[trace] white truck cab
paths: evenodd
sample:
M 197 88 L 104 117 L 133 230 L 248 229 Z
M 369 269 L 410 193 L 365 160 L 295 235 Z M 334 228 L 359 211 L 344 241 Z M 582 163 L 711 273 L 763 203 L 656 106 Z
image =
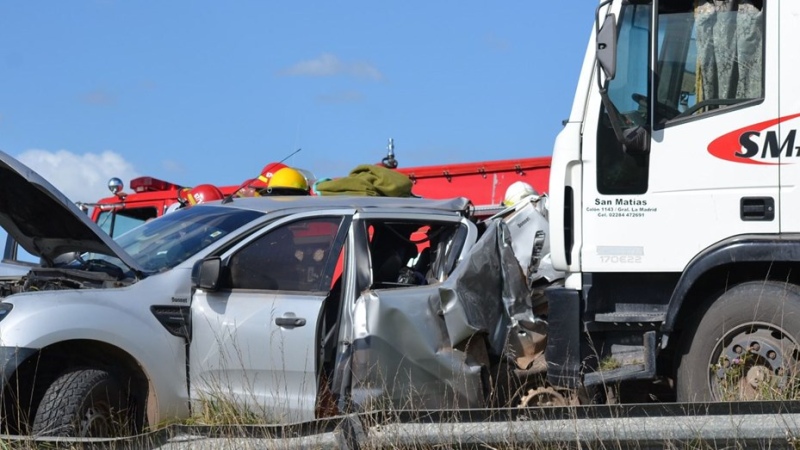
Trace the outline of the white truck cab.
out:
M 796 71 L 800 66 L 796 45 L 800 36 L 800 2 L 773 0 L 660 1 L 608 0 L 598 6 L 596 31 L 590 40 L 571 113 L 555 143 L 550 184 L 551 255 L 556 269 L 567 271 L 565 287 L 549 291 L 549 326 L 564 332 L 549 337 L 549 380 L 557 385 L 596 384 L 618 380 L 674 378 L 678 400 L 717 400 L 756 397 L 770 384 L 779 390 L 789 386 L 789 373 L 796 373 L 800 332 L 800 298 L 798 294 L 800 259 L 800 190 L 800 142 L 796 142 L 800 111 Z

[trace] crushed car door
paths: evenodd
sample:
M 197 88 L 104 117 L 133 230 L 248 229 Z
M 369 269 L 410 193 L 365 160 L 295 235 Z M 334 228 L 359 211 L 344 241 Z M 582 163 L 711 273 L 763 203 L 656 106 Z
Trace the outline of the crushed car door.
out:
M 468 383 L 480 382 L 480 374 L 465 364 L 447 342 L 447 336 L 437 300 L 441 285 L 477 240 L 476 224 L 456 216 L 407 215 L 390 217 L 372 214 L 359 214 L 353 226 L 354 253 L 360 256 L 354 272 L 369 274 L 369 284 L 345 300 L 337 371 L 339 375 L 334 383 L 334 392 L 339 395 L 340 408 L 349 403 L 360 409 L 369 410 L 388 401 L 393 407 L 437 408 L 456 403 L 445 399 L 451 392 L 454 381 L 466 378 Z M 461 406 L 470 406 L 470 402 L 462 402 Z
M 337 211 L 329 214 L 314 212 L 280 220 L 266 230 L 250 237 L 222 255 L 218 290 L 211 292 L 197 289 L 192 300 L 192 340 L 190 346 L 190 392 L 193 408 L 233 408 L 236 412 L 272 422 L 309 420 L 313 418 L 317 392 L 316 378 L 319 336 L 318 321 L 332 288 L 333 278 L 353 213 Z

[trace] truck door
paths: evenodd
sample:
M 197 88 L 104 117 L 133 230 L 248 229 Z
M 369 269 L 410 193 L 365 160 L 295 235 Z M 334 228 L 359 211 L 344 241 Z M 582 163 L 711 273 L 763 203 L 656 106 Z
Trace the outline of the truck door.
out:
M 690 1 L 656 2 L 659 9 L 654 17 L 652 4 L 622 4 L 619 17 L 616 75 L 608 87 L 609 97 L 621 115 L 617 122 L 627 135 L 639 126 L 652 128 L 643 145 L 622 145 L 612 126 L 615 117 L 607 113 L 599 95 L 590 96 L 583 139 L 584 153 L 582 270 L 588 272 L 680 272 L 698 252 L 727 237 L 748 233 L 775 233 L 780 229 L 777 218 L 779 171 L 779 148 L 775 120 L 779 117 L 777 52 L 778 32 L 778 2 L 745 2 L 736 10 L 725 10 L 735 2 L 698 2 Z
M 282 220 L 248 239 L 222 255 L 223 265 L 220 290 L 213 292 L 197 291 L 192 298 L 192 340 L 190 346 L 190 392 L 194 409 L 207 407 L 232 408 L 238 413 L 253 415 L 272 421 L 301 421 L 313 419 L 318 388 L 317 381 L 319 321 L 330 295 L 334 275 L 350 221 L 350 215 L 338 213 L 325 214 L 315 213 Z

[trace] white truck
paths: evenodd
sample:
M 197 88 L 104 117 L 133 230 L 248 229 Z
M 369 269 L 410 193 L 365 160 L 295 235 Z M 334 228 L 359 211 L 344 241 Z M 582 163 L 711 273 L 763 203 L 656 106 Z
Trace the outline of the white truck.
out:
M 567 272 L 565 285 L 547 292 L 550 333 L 547 352 L 549 383 L 567 388 L 641 380 L 667 380 L 679 401 L 798 397 L 797 378 L 800 355 L 800 186 L 800 145 L 797 141 L 800 107 L 796 72 L 800 66 L 796 45 L 800 37 L 800 2 L 793 0 L 607 0 L 598 5 L 596 32 L 589 43 L 570 116 L 555 142 L 550 179 L 550 240 L 554 267 Z

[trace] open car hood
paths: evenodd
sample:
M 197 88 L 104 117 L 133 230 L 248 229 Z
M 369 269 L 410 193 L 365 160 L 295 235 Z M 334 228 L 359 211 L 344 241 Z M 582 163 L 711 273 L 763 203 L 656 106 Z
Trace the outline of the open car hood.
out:
M 117 244 L 81 210 L 62 193 L 37 173 L 6 153 L 0 151 L 0 225 L 30 254 L 41 257 L 51 263 L 57 256 L 71 252 L 90 252 L 113 256 L 118 258 L 137 273 L 143 272 L 135 260 Z

